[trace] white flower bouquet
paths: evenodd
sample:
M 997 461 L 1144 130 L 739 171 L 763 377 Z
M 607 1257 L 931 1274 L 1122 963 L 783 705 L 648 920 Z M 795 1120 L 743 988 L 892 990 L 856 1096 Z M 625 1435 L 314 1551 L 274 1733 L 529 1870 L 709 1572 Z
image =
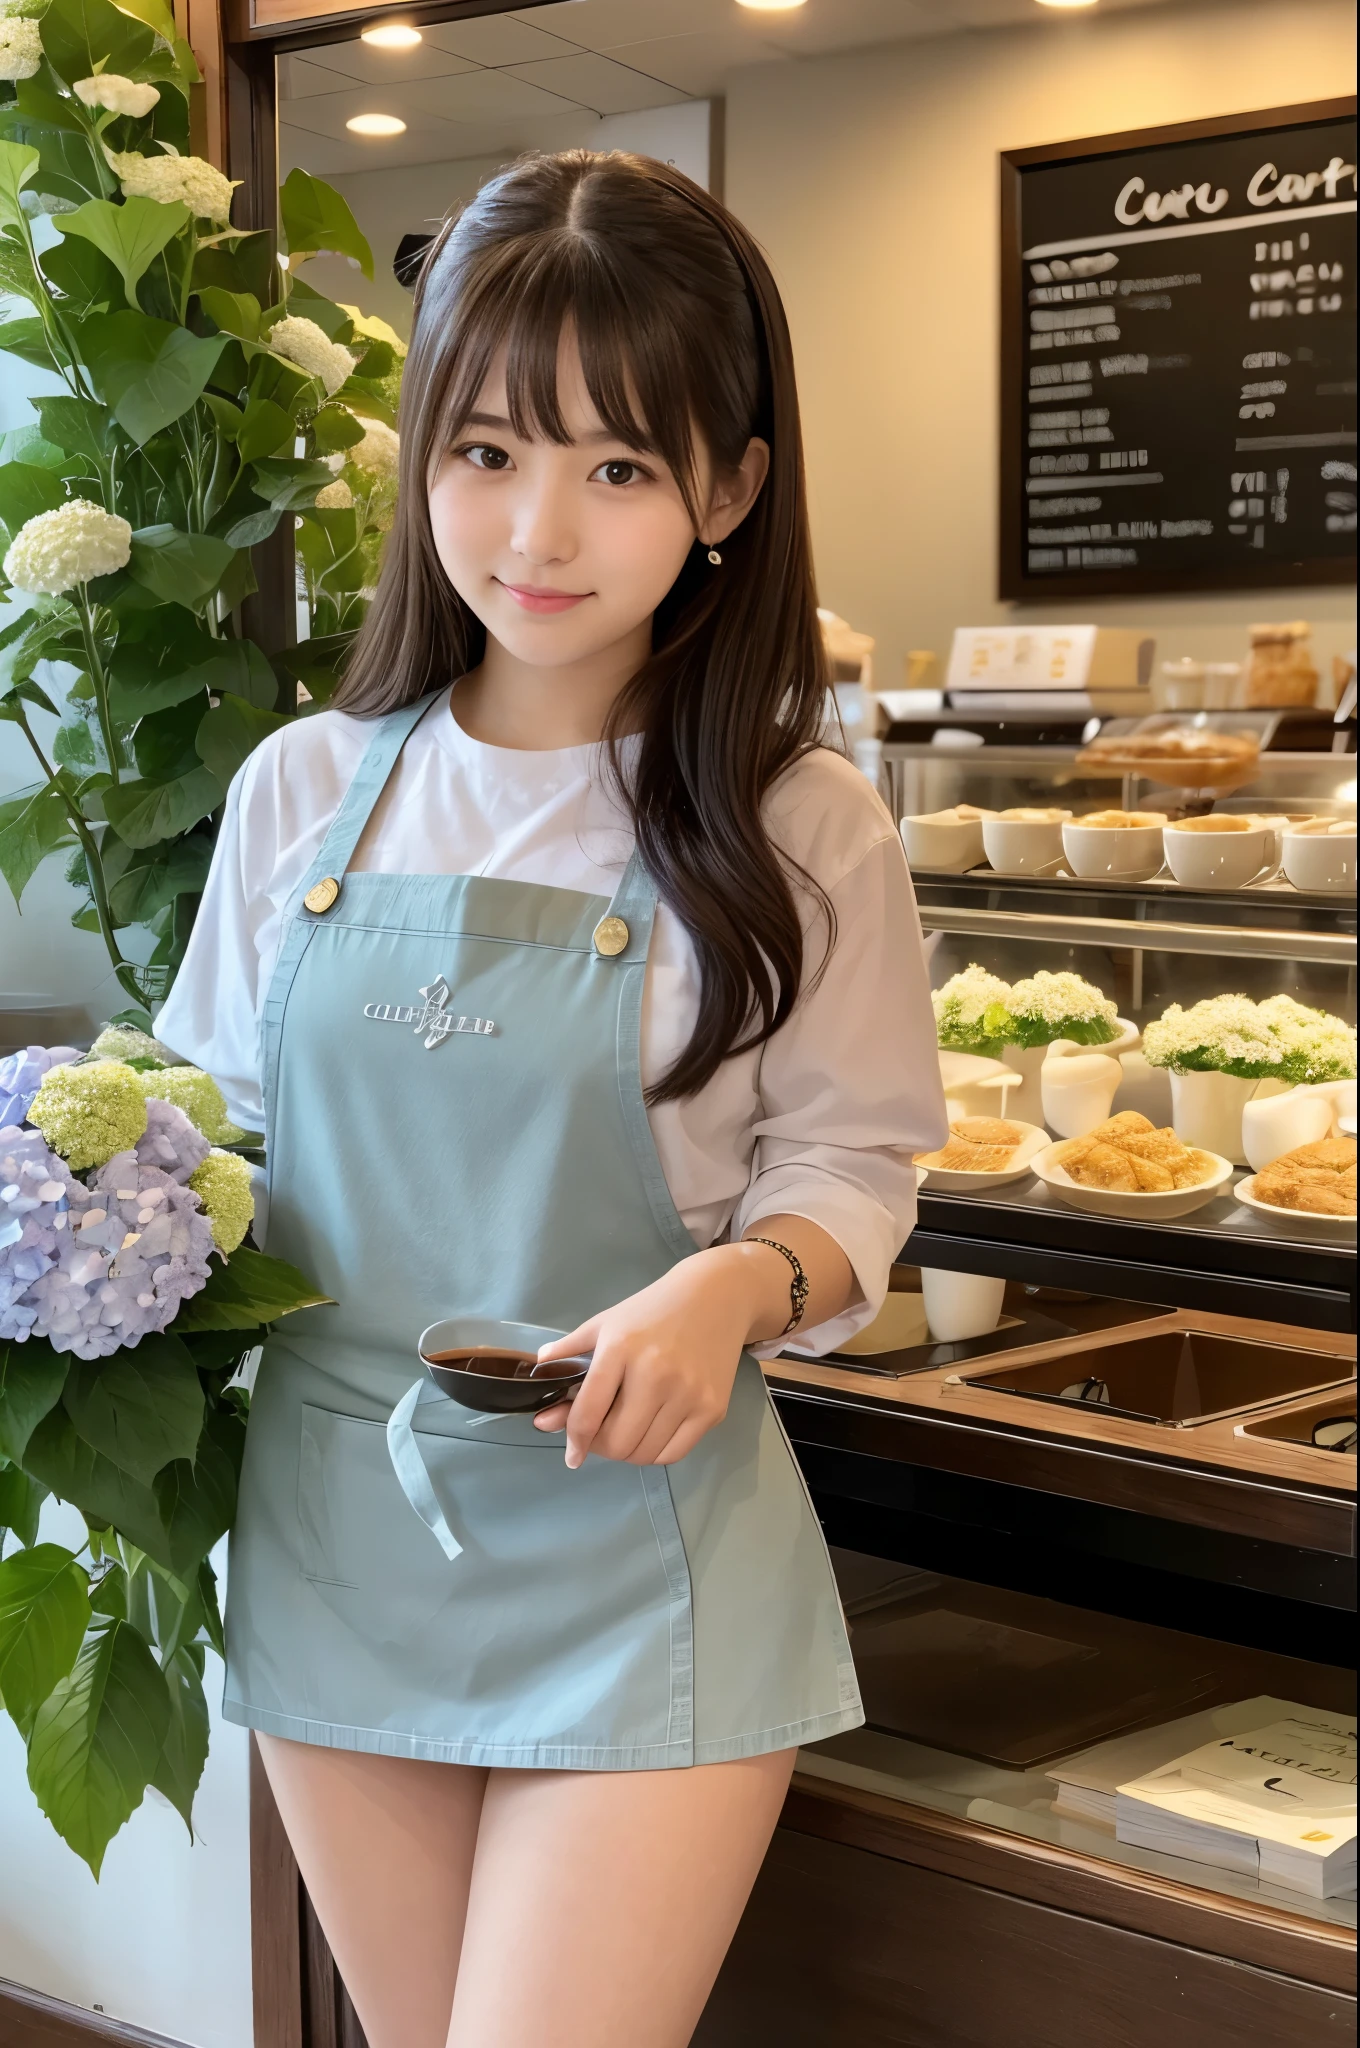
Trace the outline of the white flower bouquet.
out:
M 933 994 L 938 1043 L 947 1049 L 1003 1058 L 1008 1047 L 1040 1048 L 1062 1038 L 1094 1047 L 1112 1042 L 1120 1033 L 1115 1003 L 1075 972 L 1042 970 L 1011 985 L 973 962 Z
M 323 1300 L 296 1269 L 245 1244 L 253 1213 L 246 1134 L 231 1123 L 218 1086 L 137 1028 L 105 1029 L 87 1056 L 70 1047 L 29 1047 L 0 1061 L 0 1672 L 4 1706 L 27 1742 L 30 1784 L 45 1814 L 97 1876 L 105 1847 L 153 1784 L 190 1820 L 208 1742 L 203 1677 L 206 1649 L 223 1647 L 211 1551 L 233 1518 L 248 1399 L 233 1380 L 276 1317 Z M 49 1494 L 79 1510 L 87 1531 L 80 1548 L 38 1537 L 39 1514 Z
M 1227 994 L 1198 1002 L 1187 1009 L 1174 1004 L 1144 1033 L 1144 1054 L 1149 1064 L 1179 1074 L 1217 1072 L 1245 1080 L 1276 1079 L 1292 1085 L 1309 1085 L 1356 1076 L 1357 1031 L 1332 1014 L 1307 1007 L 1284 994 L 1257 1003 L 1242 994 Z

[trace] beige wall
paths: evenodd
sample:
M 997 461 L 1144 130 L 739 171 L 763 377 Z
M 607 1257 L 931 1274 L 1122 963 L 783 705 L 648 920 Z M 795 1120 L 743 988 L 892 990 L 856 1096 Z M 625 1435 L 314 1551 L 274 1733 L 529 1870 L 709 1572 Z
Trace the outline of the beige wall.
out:
M 945 655 L 955 624 L 1076 617 L 1155 629 L 1161 656 L 1239 657 L 1249 618 L 1310 616 L 1321 655 L 1354 645 L 1354 595 L 1343 589 L 1092 600 L 1017 613 L 995 601 L 997 388 L 998 150 L 1327 97 L 1353 90 L 1355 14 L 1346 0 L 1234 0 L 1234 4 L 1184 4 L 934 40 L 740 72 L 729 81 L 726 197 L 769 252 L 789 310 L 801 379 L 821 600 L 879 638 L 879 686 L 900 682 L 903 650 L 928 646 Z

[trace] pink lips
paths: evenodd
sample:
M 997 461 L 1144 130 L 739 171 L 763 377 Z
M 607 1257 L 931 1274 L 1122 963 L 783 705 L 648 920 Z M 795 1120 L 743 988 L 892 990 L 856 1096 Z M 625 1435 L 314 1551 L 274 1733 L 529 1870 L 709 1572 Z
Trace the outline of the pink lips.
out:
M 537 614 L 553 614 L 567 611 L 584 601 L 590 593 L 573 593 L 502 583 L 501 587 L 525 610 Z

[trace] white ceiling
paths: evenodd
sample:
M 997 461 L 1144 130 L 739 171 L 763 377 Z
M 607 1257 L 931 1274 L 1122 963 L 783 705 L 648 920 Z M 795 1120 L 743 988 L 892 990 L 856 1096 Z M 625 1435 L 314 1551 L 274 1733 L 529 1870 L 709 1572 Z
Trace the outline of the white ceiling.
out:
M 285 169 L 299 163 L 320 176 L 578 144 L 590 118 L 721 95 L 729 73 L 745 65 L 800 62 L 833 52 L 1003 26 L 1032 25 L 1038 32 L 1067 33 L 1083 18 L 1027 0 L 812 0 L 788 13 L 759 12 L 728 0 L 554 0 L 554 4 L 424 28 L 422 45 L 408 52 L 381 51 L 356 39 L 280 59 L 280 148 Z M 394 114 L 407 123 L 407 133 L 391 139 L 360 138 L 347 133 L 345 121 L 365 111 Z M 1100 11 L 1158 4 L 1163 0 L 1100 0 Z

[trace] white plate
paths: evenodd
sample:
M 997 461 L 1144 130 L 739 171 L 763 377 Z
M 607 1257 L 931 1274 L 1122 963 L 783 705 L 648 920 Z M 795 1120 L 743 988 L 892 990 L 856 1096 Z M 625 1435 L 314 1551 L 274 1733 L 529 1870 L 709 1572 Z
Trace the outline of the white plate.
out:
M 1238 1201 L 1255 1212 L 1271 1218 L 1302 1236 L 1337 1238 L 1355 1238 L 1357 1226 L 1357 1217 L 1314 1213 L 1268 1204 L 1255 1196 L 1255 1174 L 1238 1183 L 1233 1192 Z
M 1008 1168 L 991 1172 L 973 1172 L 935 1167 L 918 1168 L 921 1179 L 940 1192 L 965 1193 L 998 1187 L 1020 1179 L 1032 1171 L 1032 1159 L 1051 1144 L 1047 1130 L 1018 1120 L 1006 1118 L 1026 1134 L 1016 1148 L 1012 1163 Z
M 1141 1221 L 1164 1221 L 1186 1216 L 1216 1198 L 1234 1171 L 1231 1161 L 1198 1147 L 1215 1165 L 1210 1178 L 1194 1186 L 1159 1192 L 1128 1192 L 1082 1186 L 1071 1179 L 1054 1155 L 1057 1147 L 1051 1146 L 1032 1161 L 1032 1171 L 1052 1192 L 1069 1205 L 1091 1213 Z

